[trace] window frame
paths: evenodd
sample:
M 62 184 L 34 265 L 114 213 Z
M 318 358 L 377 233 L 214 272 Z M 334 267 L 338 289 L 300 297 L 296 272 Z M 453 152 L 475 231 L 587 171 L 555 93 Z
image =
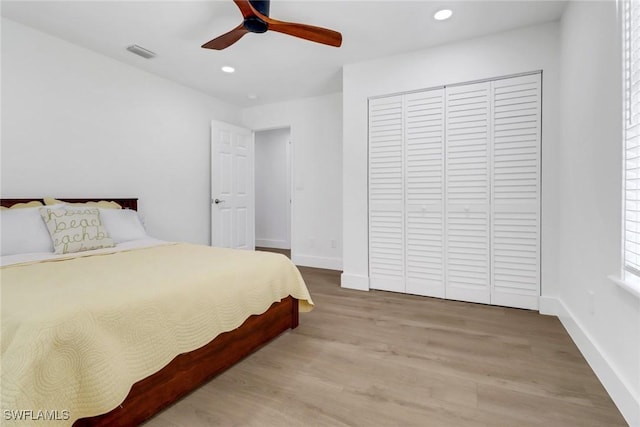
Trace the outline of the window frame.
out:
M 613 281 L 633 294 L 640 298 L 640 2 L 629 0 L 621 0 L 622 53 L 622 69 L 623 75 L 622 96 L 623 100 L 622 155 L 623 166 L 622 175 L 622 267 L 621 278 L 611 277 Z

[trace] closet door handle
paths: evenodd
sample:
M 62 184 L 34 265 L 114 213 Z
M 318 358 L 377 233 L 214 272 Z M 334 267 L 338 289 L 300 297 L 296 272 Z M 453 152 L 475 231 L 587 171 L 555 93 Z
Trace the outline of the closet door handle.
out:
M 215 205 L 216 204 L 224 203 L 225 201 L 226 200 L 221 200 L 216 198 L 214 201 Z

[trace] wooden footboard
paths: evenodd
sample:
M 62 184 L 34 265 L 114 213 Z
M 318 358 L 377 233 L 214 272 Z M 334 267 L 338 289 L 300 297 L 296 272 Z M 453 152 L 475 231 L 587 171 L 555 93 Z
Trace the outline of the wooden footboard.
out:
M 121 405 L 108 413 L 94 417 L 77 420 L 73 426 L 136 426 L 218 374 L 224 371 L 286 330 L 298 326 L 298 301 L 290 296 L 281 301 L 273 304 L 264 314 L 249 317 L 240 327 L 232 331 L 221 334 L 208 344 L 201 348 L 178 356 L 160 371 L 134 384 L 128 396 Z

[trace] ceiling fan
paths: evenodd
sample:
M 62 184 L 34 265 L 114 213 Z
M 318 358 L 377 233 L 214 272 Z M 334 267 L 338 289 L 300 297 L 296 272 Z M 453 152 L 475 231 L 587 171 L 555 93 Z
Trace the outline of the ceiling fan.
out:
M 202 45 L 202 48 L 221 50 L 226 48 L 238 41 L 241 37 L 250 32 L 255 33 L 263 33 L 269 30 L 274 31 L 315 42 L 337 47 L 341 46 L 342 40 L 342 36 L 339 32 L 319 27 L 296 23 L 292 23 L 276 20 L 269 17 L 270 0 L 233 0 L 242 13 L 243 21 L 239 26 L 228 32 Z

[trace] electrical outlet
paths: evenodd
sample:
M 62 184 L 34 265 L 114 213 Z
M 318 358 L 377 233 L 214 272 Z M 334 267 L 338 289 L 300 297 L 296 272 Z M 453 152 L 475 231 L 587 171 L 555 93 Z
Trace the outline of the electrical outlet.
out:
M 588 310 L 590 314 L 594 315 L 595 313 L 595 295 L 594 291 L 588 291 Z
M 315 238 L 310 238 L 309 241 L 309 247 L 311 248 L 315 248 Z
M 334 248 L 334 250 L 337 246 L 337 241 L 334 239 L 333 238 L 330 242 L 331 246 L 331 248 Z

